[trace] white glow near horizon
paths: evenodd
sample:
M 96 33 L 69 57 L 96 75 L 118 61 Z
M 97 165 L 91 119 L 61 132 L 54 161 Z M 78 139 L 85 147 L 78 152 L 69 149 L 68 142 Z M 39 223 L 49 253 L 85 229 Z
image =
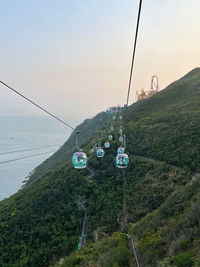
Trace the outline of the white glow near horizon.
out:
M 119 104 L 124 105 L 127 89 L 138 1 L 120 0 L 85 1 L 77 0 L 73 2 L 64 0 L 58 1 L 52 0 L 42 1 L 20 1 L 12 5 L 6 1 L 2 5 L 3 15 L 0 19 L 1 25 L 5 25 L 0 38 L 1 48 L 0 52 L 1 60 L 0 73 L 3 80 L 57 115 L 71 118 L 92 116 L 110 106 Z M 192 69 L 199 66 L 199 59 L 200 35 L 199 31 L 200 21 L 199 13 L 200 7 L 200 1 L 192 0 L 163 1 L 154 0 L 143 3 L 141 26 L 138 38 L 138 44 L 133 79 L 130 103 L 134 102 L 136 90 L 142 88 L 149 89 L 151 75 L 158 74 L 161 89 L 165 87 L 170 83 L 184 75 Z M 24 114 L 42 114 L 33 107 L 0 85 L 1 94 L 0 101 L 0 114 Z

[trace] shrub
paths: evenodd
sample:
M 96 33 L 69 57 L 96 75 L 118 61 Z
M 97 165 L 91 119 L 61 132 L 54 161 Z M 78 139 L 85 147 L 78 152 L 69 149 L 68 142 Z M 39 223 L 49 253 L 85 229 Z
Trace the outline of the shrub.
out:
M 193 251 L 189 251 L 187 252 L 178 254 L 178 255 L 172 257 L 170 263 L 172 266 L 181 267 L 192 267 L 194 263 L 194 259 L 195 253 Z

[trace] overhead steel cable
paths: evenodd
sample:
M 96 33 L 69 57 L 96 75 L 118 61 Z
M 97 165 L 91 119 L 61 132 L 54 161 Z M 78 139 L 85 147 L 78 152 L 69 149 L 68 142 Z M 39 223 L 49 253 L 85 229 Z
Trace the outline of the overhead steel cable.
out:
M 131 86 L 132 80 L 133 70 L 135 59 L 136 50 L 137 44 L 138 33 L 140 20 L 142 4 L 142 0 L 140 0 L 139 5 L 137 21 L 135 36 L 133 52 L 131 65 L 129 81 L 128 86 L 127 98 L 126 102 L 125 117 L 125 124 L 127 121 L 127 114 L 129 99 Z
M 54 115 L 50 112 L 39 105 L 28 98 L 15 89 L 10 86 L 2 81 L 0 81 L 1 84 L 5 86 L 9 89 L 23 98 L 43 111 L 49 115 L 63 124 L 68 127 L 72 129 L 73 130 L 74 130 L 76 129 L 64 121 L 60 119 L 56 116 Z
M 50 147 L 60 146 L 58 145 L 46 145 L 48 146 L 44 146 L 36 148 L 31 148 L 19 150 L 9 151 L 4 152 L 0 152 L 0 155 L 3 155 L 17 153 L 27 151 L 38 150 Z
M 135 56 L 136 52 L 137 42 L 139 27 L 141 12 L 142 4 L 142 0 L 140 0 L 139 5 L 137 21 L 136 28 L 134 44 L 132 59 L 130 73 L 127 96 L 125 114 L 124 123 L 126 126 L 127 120 L 127 115 L 129 99 L 131 86 L 132 79 L 133 73 L 133 69 L 135 60 Z M 127 232 L 127 214 L 126 195 L 126 179 L 125 170 L 124 168 L 122 172 L 123 182 L 123 204 L 122 208 L 123 214 L 123 230 L 126 234 Z M 137 266 L 138 267 L 139 267 L 139 263 L 135 246 L 133 239 L 131 237 L 131 242 L 135 258 Z
M 136 50 L 137 44 L 138 35 L 139 27 L 141 12 L 142 4 L 142 0 L 140 0 L 139 3 L 138 13 L 137 20 L 135 36 L 134 43 L 132 58 L 130 72 L 128 87 L 127 97 L 126 102 L 125 112 L 124 119 L 124 126 L 126 125 L 127 121 L 127 116 L 128 106 L 130 94 L 131 84 L 132 82 L 133 70 L 135 59 Z M 123 168 L 122 174 L 123 180 L 122 184 L 123 182 L 123 231 L 127 233 L 127 216 L 126 193 L 126 180 L 125 171 Z
M 11 162 L 20 160 L 28 158 L 30 158 L 42 155 L 55 152 L 56 151 L 58 150 L 53 150 L 51 151 L 50 151 L 38 154 L 31 155 L 18 158 L 5 161 L 1 161 L 0 164 L 3 164 Z

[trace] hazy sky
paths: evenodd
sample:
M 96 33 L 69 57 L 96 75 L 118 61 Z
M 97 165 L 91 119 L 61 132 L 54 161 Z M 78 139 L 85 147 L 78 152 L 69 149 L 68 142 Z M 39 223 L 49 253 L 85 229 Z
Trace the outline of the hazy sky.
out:
M 139 0 L 21 0 L 1 0 L 1 10 L 0 23 L 1 27 L 0 42 L 0 79 L 13 86 L 32 99 L 62 118 L 85 117 L 92 116 L 112 105 L 124 104 L 126 96 L 138 5 Z M 138 43 L 130 102 L 134 102 L 136 90 L 142 88 L 149 89 L 151 76 L 157 73 L 162 88 L 179 78 L 192 69 L 199 66 L 200 56 L 200 0 L 144 0 L 141 19 L 141 25 L 138 38 Z M 43 114 L 22 99 L 0 86 L 0 114 Z

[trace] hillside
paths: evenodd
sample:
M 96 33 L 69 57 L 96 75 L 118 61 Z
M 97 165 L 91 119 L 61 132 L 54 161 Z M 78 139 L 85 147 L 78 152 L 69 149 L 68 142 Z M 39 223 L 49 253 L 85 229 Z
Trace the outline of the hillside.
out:
M 187 166 L 192 170 L 200 169 L 200 163 L 197 158 L 200 152 L 200 137 L 198 133 L 200 129 L 199 102 L 200 98 L 200 68 L 196 68 L 179 80 L 173 83 L 163 90 L 149 99 L 143 100 L 130 106 L 128 110 L 128 124 L 127 133 L 129 145 L 129 151 L 134 154 L 150 157 L 173 164 L 175 164 L 181 167 Z M 66 160 L 70 159 L 71 155 L 74 150 L 75 138 L 73 133 L 65 144 L 50 158 L 36 168 L 36 172 L 32 175 L 28 184 L 37 179 Z M 103 112 L 91 119 L 86 120 L 76 128 L 81 131 L 80 142 L 84 147 L 94 132 L 100 130 L 110 121 L 111 117 Z
M 60 149 L 49 158 L 36 168 L 34 172 L 31 176 L 27 184 L 28 185 L 32 183 L 34 181 L 40 178 L 46 173 L 52 170 L 57 167 L 65 161 L 71 159 L 72 153 L 76 150 L 75 146 L 76 138 L 74 133 L 72 133 L 70 137 Z M 86 119 L 83 123 L 76 127 L 76 129 L 80 131 L 79 140 L 81 146 L 85 147 L 90 139 L 92 134 L 98 136 L 99 134 L 95 132 L 98 131 L 102 129 L 102 125 L 107 124 L 109 120 L 110 122 L 111 117 L 104 112 L 101 112 L 91 119 Z
M 130 107 L 129 112 L 129 118 L 128 133 L 130 145 L 129 148 L 130 153 L 150 157 L 182 167 L 186 166 L 193 170 L 200 170 L 200 163 L 199 159 L 200 149 L 200 137 L 199 133 L 200 127 L 200 112 L 199 108 L 200 98 L 200 68 L 196 68 L 179 80 L 171 84 L 164 90 L 147 100 L 141 101 Z
M 200 266 L 198 260 L 200 248 L 199 235 L 199 179 L 198 172 L 200 168 L 200 138 L 198 134 L 200 129 L 198 104 L 200 100 L 200 69 L 197 68 L 149 99 L 138 102 L 129 107 L 127 132 L 127 152 L 130 156 L 130 163 L 125 172 L 127 185 L 126 186 L 127 215 L 129 226 L 129 232 L 133 235 L 136 242 L 139 259 L 143 266 L 195 266 Z M 89 165 L 94 171 L 92 178 L 88 169 L 79 171 L 72 168 L 71 155 L 74 150 L 75 139 L 73 134 L 60 150 L 37 168 L 30 180 L 29 185 L 8 199 L 0 202 L 0 266 L 47 266 L 56 264 L 59 259 L 72 253 L 63 264 L 63 266 L 113 266 L 134 266 L 130 245 L 127 241 L 124 234 L 120 233 L 123 229 L 122 205 L 123 201 L 123 187 L 122 172 L 115 167 L 114 160 L 119 143 L 117 132 L 115 138 L 111 143 L 111 148 L 107 151 L 104 159 L 97 159 L 95 155 L 90 156 Z M 98 132 L 109 125 L 111 117 L 105 113 L 100 113 L 95 117 L 82 123 L 78 128 L 81 132 L 81 146 L 88 153 L 97 140 Z M 86 246 L 83 251 L 71 253 L 76 250 L 81 231 L 84 213 L 79 207 L 79 198 L 84 199 L 87 210 L 87 239 Z M 113 258 L 113 252 L 118 256 Z M 193 174 L 195 178 L 191 182 Z

